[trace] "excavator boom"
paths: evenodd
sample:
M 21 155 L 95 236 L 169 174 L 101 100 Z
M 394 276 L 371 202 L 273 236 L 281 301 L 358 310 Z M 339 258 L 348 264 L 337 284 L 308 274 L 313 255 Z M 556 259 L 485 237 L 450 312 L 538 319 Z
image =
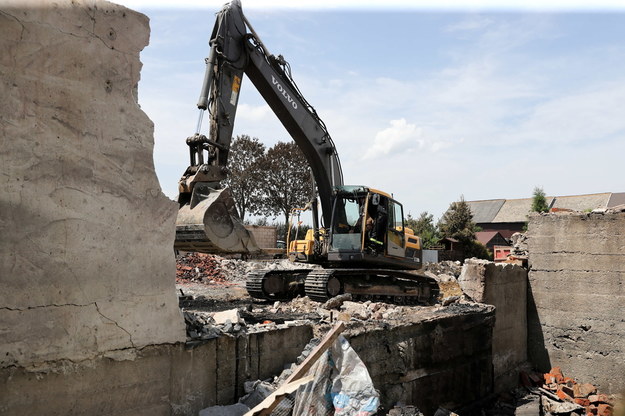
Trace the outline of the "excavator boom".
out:
M 232 0 L 218 13 L 210 41 L 210 51 L 206 63 L 206 71 L 198 105 L 200 116 L 196 133 L 187 139 L 190 151 L 190 164 L 179 182 L 179 209 L 175 248 L 182 250 L 218 253 L 234 252 L 245 253 L 259 250 L 254 240 L 241 223 L 228 193 L 222 190 L 221 182 L 228 176 L 227 164 L 240 90 L 244 75 L 249 78 L 302 151 L 313 172 L 321 204 L 324 222 L 329 225 L 331 219 L 333 187 L 343 184 L 343 174 L 335 146 L 324 124 L 313 108 L 304 98 L 291 77 L 288 64 L 283 57 L 270 55 L 243 14 L 239 0 Z M 209 136 L 200 134 L 201 121 L 206 110 L 210 116 Z

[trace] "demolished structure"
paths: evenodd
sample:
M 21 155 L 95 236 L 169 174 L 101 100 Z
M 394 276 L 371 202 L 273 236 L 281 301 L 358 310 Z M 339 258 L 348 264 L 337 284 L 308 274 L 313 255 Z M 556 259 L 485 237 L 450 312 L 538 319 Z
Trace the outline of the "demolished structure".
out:
M 244 329 L 245 317 L 226 317 L 217 329 L 202 331 L 214 324 L 207 316 L 193 336 L 185 324 L 199 317 L 182 313 L 175 286 L 174 225 L 177 206 L 162 194 L 152 163 L 152 123 L 136 104 L 140 66 L 139 53 L 148 43 L 148 18 L 132 10 L 102 1 L 63 1 L 26 9 L 13 2 L 0 5 L 0 90 L 2 94 L 0 128 L 3 146 L 0 152 L 0 278 L 3 290 L 0 299 L 0 413 L 11 415 L 35 414 L 194 415 L 207 407 L 232 404 L 245 394 L 245 382 L 274 378 L 300 355 L 313 336 L 323 336 L 341 317 L 347 323 L 344 335 L 367 368 L 380 397 L 380 407 L 387 412 L 400 403 L 414 405 L 425 415 L 433 415 L 440 406 L 457 411 L 515 383 L 515 368 L 527 360 L 543 373 L 557 366 L 608 395 L 625 390 L 622 305 L 625 276 L 625 212 L 540 214 L 530 217 L 528 239 L 529 281 L 518 266 L 495 266 L 470 261 L 461 280 L 471 301 L 459 302 L 464 294 L 450 295 L 446 306 L 414 307 L 356 303 L 346 300 L 321 312 L 315 322 L 308 317 L 263 323 L 267 306 L 276 315 L 311 301 L 300 298 L 289 304 L 262 304 L 253 332 Z M 609 404 L 598 397 L 591 404 Z M 521 333 L 527 328 L 526 348 Z

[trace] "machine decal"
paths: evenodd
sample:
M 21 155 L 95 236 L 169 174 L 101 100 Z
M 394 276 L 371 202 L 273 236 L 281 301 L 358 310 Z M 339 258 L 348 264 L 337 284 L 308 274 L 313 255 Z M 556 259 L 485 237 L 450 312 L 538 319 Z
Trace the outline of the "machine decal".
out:
M 233 80 L 232 87 L 230 102 L 231 105 L 235 106 L 237 103 L 238 94 L 240 89 L 241 83 L 241 78 L 235 75 Z
M 272 73 L 271 77 L 273 84 L 274 85 L 275 85 L 277 90 L 283 95 L 289 104 L 296 110 L 298 107 L 297 103 L 296 103 L 286 91 L 280 83 L 275 78 Z

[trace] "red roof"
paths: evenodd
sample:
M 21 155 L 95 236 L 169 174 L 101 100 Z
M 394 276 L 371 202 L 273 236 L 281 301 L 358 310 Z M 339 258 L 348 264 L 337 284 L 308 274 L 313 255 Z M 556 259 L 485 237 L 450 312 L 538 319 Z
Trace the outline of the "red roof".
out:
M 498 235 L 503 239 L 506 239 L 497 231 L 480 231 L 475 233 L 476 238 L 478 241 L 484 245 L 486 245 L 494 238 Z

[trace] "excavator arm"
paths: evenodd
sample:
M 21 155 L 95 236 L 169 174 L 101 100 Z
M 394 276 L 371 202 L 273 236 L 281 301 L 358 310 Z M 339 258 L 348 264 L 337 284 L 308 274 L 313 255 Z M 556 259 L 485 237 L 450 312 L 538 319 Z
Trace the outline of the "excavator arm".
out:
M 324 223 L 328 227 L 331 220 L 333 188 L 343 184 L 343 176 L 339 158 L 334 144 L 324 124 L 314 109 L 304 98 L 291 76 L 289 66 L 282 56 L 277 57 L 269 53 L 243 14 L 239 0 L 232 0 L 218 13 L 210 41 L 210 51 L 206 63 L 206 71 L 198 105 L 200 116 L 195 134 L 186 140 L 189 146 L 190 164 L 179 182 L 179 197 L 180 208 L 178 216 L 175 248 L 183 250 L 214 253 L 225 252 L 249 252 L 257 250 L 256 244 L 238 218 L 233 201 L 228 192 L 221 187 L 221 182 L 228 176 L 227 163 L 240 91 L 244 74 L 248 77 L 302 151 L 312 170 L 321 204 Z M 207 110 L 210 116 L 209 137 L 200 134 L 202 119 Z

